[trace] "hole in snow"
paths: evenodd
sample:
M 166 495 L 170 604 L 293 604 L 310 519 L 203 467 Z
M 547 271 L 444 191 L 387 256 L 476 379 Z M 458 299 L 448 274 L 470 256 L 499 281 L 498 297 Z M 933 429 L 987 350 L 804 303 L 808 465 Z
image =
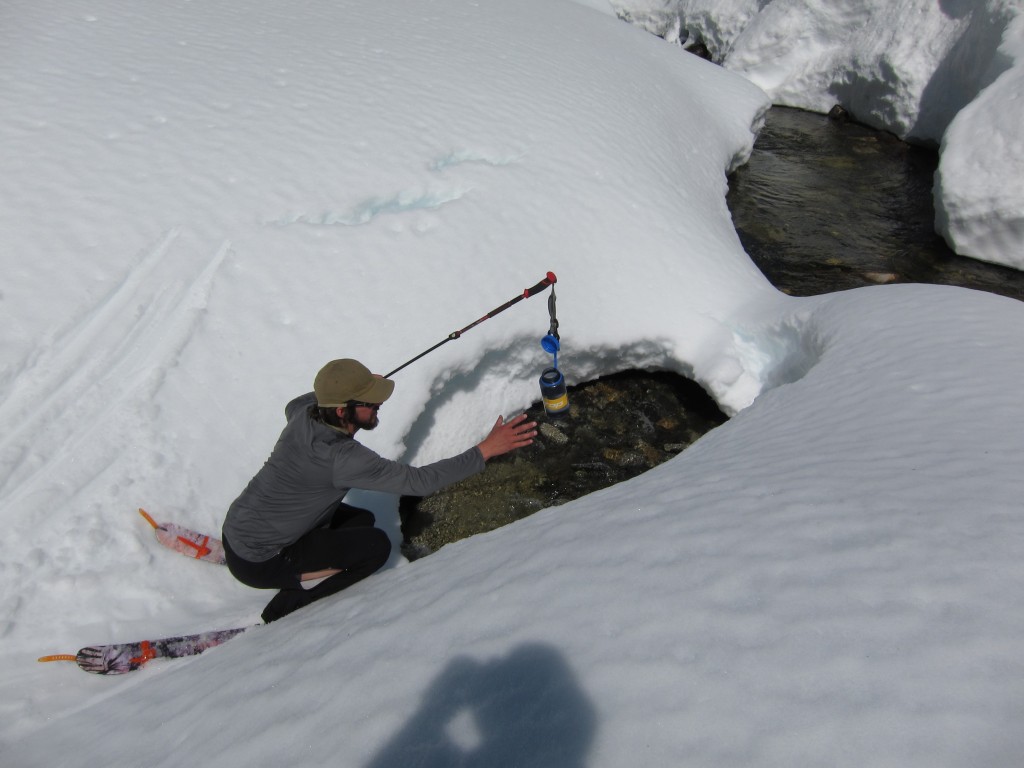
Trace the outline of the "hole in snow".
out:
M 403 554 L 413 560 L 437 550 L 445 544 L 506 525 L 547 507 L 558 505 L 638 475 L 675 456 L 707 432 L 727 420 L 710 396 L 695 382 L 670 372 L 626 371 L 569 388 L 570 415 L 556 421 L 545 416 L 539 401 L 526 412 L 540 425 L 540 435 L 531 446 L 489 461 L 487 471 L 425 498 L 404 497 L 400 505 L 404 538 Z

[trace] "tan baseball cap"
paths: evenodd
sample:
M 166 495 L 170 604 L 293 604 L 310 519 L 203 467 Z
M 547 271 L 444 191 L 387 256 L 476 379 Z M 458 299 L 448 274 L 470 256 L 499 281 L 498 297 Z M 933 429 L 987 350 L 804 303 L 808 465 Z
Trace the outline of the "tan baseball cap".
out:
M 314 381 L 314 390 L 319 407 L 341 407 L 352 401 L 357 401 L 369 403 L 382 403 L 390 397 L 394 389 L 394 382 L 373 374 L 367 367 L 354 359 L 342 359 L 329 362 L 317 374 Z

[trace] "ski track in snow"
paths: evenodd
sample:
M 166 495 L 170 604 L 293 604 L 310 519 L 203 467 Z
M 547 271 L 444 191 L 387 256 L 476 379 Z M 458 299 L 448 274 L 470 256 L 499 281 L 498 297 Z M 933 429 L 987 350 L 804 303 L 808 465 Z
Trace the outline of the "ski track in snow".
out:
M 110 295 L 71 325 L 71 330 L 42 347 L 11 382 L 0 403 L 0 504 L 9 505 L 35 490 L 40 477 L 52 485 L 53 467 L 68 459 L 112 410 L 126 407 L 126 400 L 144 407 L 188 343 L 210 295 L 213 280 L 230 247 L 228 240 L 198 268 L 191 282 L 163 281 L 158 268 L 167 259 L 181 231 L 174 227 L 154 246 L 145 251 Z M 43 455 L 28 448 L 33 444 L 49 444 L 54 449 Z M 50 433 L 53 439 L 40 441 L 40 434 Z M 93 462 L 99 457 L 91 450 L 87 454 Z

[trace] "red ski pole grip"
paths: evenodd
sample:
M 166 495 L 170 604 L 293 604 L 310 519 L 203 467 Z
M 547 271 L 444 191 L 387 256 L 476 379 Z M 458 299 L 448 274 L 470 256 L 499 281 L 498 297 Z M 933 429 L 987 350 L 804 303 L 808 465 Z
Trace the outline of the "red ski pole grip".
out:
M 543 290 L 550 285 L 554 284 L 557 280 L 555 273 L 549 271 L 545 278 L 532 287 L 525 290 L 523 294 L 523 298 L 528 298 Z

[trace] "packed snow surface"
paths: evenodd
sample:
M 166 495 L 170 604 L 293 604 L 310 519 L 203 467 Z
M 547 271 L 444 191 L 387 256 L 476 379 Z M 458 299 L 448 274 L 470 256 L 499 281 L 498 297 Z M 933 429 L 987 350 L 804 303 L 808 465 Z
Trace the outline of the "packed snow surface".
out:
M 646 765 L 1015 766 L 1024 748 L 1024 517 L 1019 424 L 1024 420 L 1024 307 L 1012 300 L 960 289 L 898 285 L 797 300 L 774 291 L 742 252 L 725 205 L 726 172 L 747 157 L 770 98 L 751 82 L 622 22 L 592 1 L 166 2 L 142 8 L 115 0 L 8 0 L 1 29 L 0 212 L 0 344 L 0 755 L 4 766 L 254 766 Z M 386 372 L 539 281 L 549 269 L 557 274 L 563 369 L 571 384 L 625 368 L 671 369 L 695 377 L 733 418 L 677 458 L 642 476 L 407 564 L 397 554 L 383 571 L 340 594 L 189 660 L 159 662 L 125 677 L 100 677 L 34 659 L 91 645 L 255 624 L 269 594 L 238 585 L 224 568 L 188 560 L 160 546 L 135 510 L 143 505 L 159 520 L 217 533 L 226 508 L 271 451 L 288 399 L 307 390 L 323 362 L 348 355 Z M 537 398 L 548 312 L 541 296 L 520 303 L 400 372 L 378 430 L 361 438 L 383 454 L 421 463 L 478 442 L 498 413 L 510 415 Z M 356 492 L 348 500 L 371 508 L 397 543 L 396 498 Z
M 941 165 L 935 181 L 936 228 L 958 254 L 1024 269 L 1024 104 L 1024 0 L 610 0 L 618 13 L 669 39 L 704 43 L 715 60 L 762 87 L 775 103 L 826 113 L 838 104 L 847 109 L 855 119 L 912 141 L 941 144 Z

